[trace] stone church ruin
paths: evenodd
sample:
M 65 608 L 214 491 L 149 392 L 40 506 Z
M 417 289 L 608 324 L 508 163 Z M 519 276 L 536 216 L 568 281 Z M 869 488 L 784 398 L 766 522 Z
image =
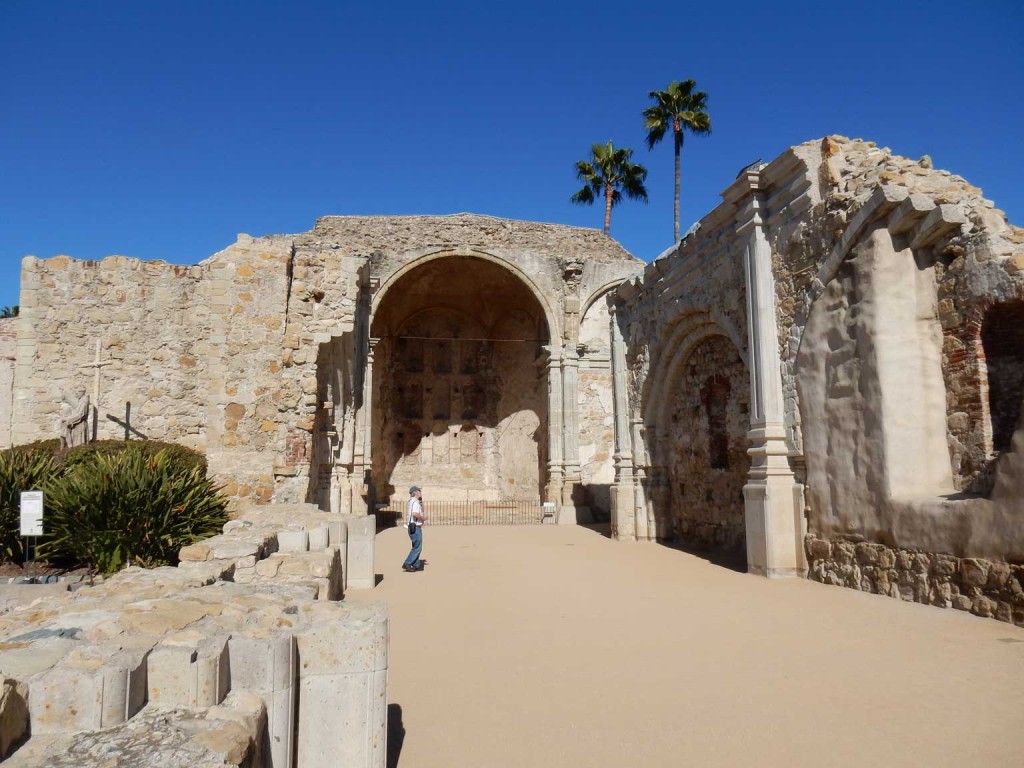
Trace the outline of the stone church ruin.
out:
M 357 642 L 358 630 L 376 633 L 365 665 L 349 683 L 377 697 L 344 749 L 365 765 L 383 765 L 386 615 L 351 616 L 335 602 L 344 584 L 373 587 L 373 511 L 416 482 L 436 501 L 549 503 L 561 523 L 607 518 L 614 540 L 674 542 L 743 558 L 749 571 L 773 577 L 801 576 L 831 584 L 1024 624 L 1024 233 L 966 180 L 861 140 L 831 136 L 792 147 L 772 162 L 742 169 L 716 207 L 671 248 L 646 265 L 596 230 L 467 215 L 321 218 L 309 232 L 261 238 L 246 237 L 193 267 L 114 256 L 97 261 L 25 258 L 19 317 L 0 321 L 0 447 L 54 437 L 63 426 L 88 437 L 169 439 L 203 451 L 241 516 L 217 539 L 185 549 L 179 569 L 120 573 L 127 598 L 161 601 L 185 634 L 153 634 L 89 680 L 118 680 L 110 717 L 39 720 L 40 727 L 82 731 L 128 721 L 161 680 L 176 686 L 202 662 L 210 732 L 223 732 L 220 718 L 248 724 L 234 742 L 251 744 L 251 765 L 291 765 L 318 741 L 289 720 L 295 690 L 326 690 L 337 681 L 310 677 L 302 659 L 330 655 L 317 627 L 350 627 L 329 642 Z M 73 613 L 57 599 L 37 616 L 97 615 L 88 646 L 20 612 L 4 626 L 46 646 L 51 668 L 4 656 L 5 700 L 18 702 L 30 686 L 37 701 L 62 701 L 70 672 L 137 630 L 134 611 L 82 597 Z M 329 722 L 338 701 L 305 696 L 304 722 Z M 252 684 L 237 692 L 221 675 L 230 664 L 242 665 Z M 190 723 L 199 693 L 182 688 L 173 700 Z M 286 740 L 253 747 L 269 731 Z M 87 430 L 71 411 L 87 409 Z
M 63 257 L 23 260 L 21 319 L 4 321 L 0 438 L 17 444 L 55 435 L 62 397 L 96 377 L 92 433 L 100 437 L 151 437 L 201 448 L 239 506 L 305 502 L 334 513 L 364 514 L 417 481 L 436 499 L 551 501 L 563 521 L 609 518 L 617 539 L 670 540 L 742 554 L 750 572 L 811 578 L 1021 620 L 1024 606 L 1004 600 L 1007 579 L 964 583 L 962 559 L 1011 564 L 1024 560 L 1024 503 L 1020 413 L 1024 394 L 1024 235 L 962 178 L 858 140 L 831 137 L 794 147 L 772 162 L 746 168 L 681 242 L 646 266 L 598 231 L 477 216 L 325 217 L 307 234 L 239 238 L 237 243 L 191 268 L 118 257 L 86 262 Z
M 964 179 L 862 141 L 833 136 L 792 147 L 772 162 L 746 167 L 723 192 L 723 201 L 665 253 L 645 265 L 599 231 L 478 216 L 324 217 L 306 234 L 247 237 L 189 268 L 116 256 L 97 261 L 25 257 L 19 318 L 0 321 L 0 444 L 20 444 L 57 435 L 65 396 L 91 384 L 90 436 L 169 439 L 204 451 L 240 511 L 303 509 L 307 515 L 363 517 L 416 482 L 436 500 L 549 502 L 561 523 L 608 519 L 614 539 L 673 542 L 741 557 L 752 574 L 794 576 L 1024 624 L 1024 234 Z

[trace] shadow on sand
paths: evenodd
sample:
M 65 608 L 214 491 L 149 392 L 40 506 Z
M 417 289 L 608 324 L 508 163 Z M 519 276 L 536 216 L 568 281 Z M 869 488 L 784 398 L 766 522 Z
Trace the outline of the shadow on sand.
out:
M 397 704 L 389 704 L 387 710 L 387 747 L 386 764 L 387 768 L 397 768 L 406 733 L 402 718 L 402 707 Z

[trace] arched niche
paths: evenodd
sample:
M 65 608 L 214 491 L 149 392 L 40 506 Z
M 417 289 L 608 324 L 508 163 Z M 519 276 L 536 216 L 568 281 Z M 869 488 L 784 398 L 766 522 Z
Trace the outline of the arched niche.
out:
M 531 286 L 496 259 L 465 255 L 425 259 L 388 281 L 386 292 L 375 300 L 370 334 L 376 341 L 373 401 L 373 478 L 379 500 L 403 492 L 411 484 L 421 485 L 431 498 L 457 500 L 539 499 L 546 478 L 547 396 L 541 354 L 550 337 L 545 310 Z

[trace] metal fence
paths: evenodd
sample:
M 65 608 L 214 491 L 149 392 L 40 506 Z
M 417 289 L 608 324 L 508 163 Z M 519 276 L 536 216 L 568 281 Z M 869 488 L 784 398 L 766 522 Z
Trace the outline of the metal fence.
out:
M 545 507 L 538 501 L 511 500 L 491 501 L 446 501 L 424 500 L 422 503 L 428 526 L 447 525 L 526 525 L 543 523 L 545 512 L 552 516 L 553 507 Z M 395 502 L 379 507 L 377 511 L 378 528 L 382 528 L 405 524 L 407 513 L 407 502 Z

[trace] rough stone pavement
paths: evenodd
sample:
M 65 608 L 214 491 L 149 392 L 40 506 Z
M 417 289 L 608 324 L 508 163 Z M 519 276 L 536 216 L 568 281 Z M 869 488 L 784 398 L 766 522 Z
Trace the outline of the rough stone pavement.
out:
M 361 599 L 385 599 L 390 607 L 389 767 L 530 766 L 788 766 L 1019 766 L 1024 764 L 1024 629 L 992 620 L 800 580 L 770 581 L 727 570 L 690 554 L 652 543 L 618 543 L 582 526 L 426 528 L 424 573 L 401 573 L 409 538 L 401 528 L 377 536 L 377 571 L 384 576 L 378 588 Z

